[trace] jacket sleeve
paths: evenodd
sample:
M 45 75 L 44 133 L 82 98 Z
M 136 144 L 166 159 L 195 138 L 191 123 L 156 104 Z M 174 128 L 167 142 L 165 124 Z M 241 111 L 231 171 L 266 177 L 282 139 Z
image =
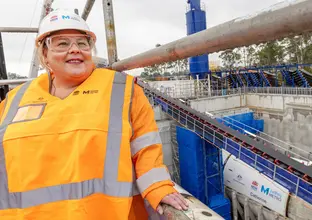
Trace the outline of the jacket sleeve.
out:
M 169 194 L 176 192 L 174 188 L 174 184 L 171 179 L 167 168 L 163 163 L 163 156 L 161 140 L 156 122 L 154 118 L 154 112 L 141 87 L 136 84 L 134 86 L 131 113 L 131 120 L 133 131 L 133 135 L 131 139 L 131 148 L 132 158 L 135 168 L 137 185 L 142 197 L 146 199 L 155 210 L 162 198 Z

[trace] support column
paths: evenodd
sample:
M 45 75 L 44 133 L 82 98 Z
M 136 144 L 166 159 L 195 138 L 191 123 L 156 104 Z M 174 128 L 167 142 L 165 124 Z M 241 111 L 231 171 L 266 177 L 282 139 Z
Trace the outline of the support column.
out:
M 113 63 L 117 62 L 118 60 L 117 49 L 116 40 L 115 29 L 114 20 L 113 7 L 112 0 L 103 0 L 103 8 L 105 25 L 106 37 L 107 47 L 108 55 L 108 59 L 109 67 L 111 67 Z

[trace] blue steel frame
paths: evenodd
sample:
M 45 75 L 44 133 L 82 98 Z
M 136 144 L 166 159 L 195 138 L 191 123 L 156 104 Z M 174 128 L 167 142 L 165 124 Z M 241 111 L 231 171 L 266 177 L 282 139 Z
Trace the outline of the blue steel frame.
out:
M 215 71 L 211 71 L 208 73 L 213 74 L 211 73 L 222 75 L 219 73 L 227 73 L 231 76 L 233 72 L 238 72 L 238 73 L 243 75 L 243 76 L 247 82 L 248 85 L 244 85 L 248 87 L 250 86 L 255 87 L 273 86 L 278 86 L 278 83 L 276 79 L 275 85 L 270 85 L 270 84 L 267 78 L 263 75 L 263 71 L 266 70 L 273 70 L 276 76 L 277 71 L 280 70 L 282 74 L 283 78 L 283 82 L 285 79 L 287 85 L 292 87 L 296 87 L 294 77 L 291 76 L 288 71 L 292 68 L 295 68 L 297 73 L 299 76 L 303 84 L 302 87 L 310 87 L 309 83 L 308 82 L 299 70 L 299 68 L 308 67 L 312 67 L 312 64 L 291 64 L 287 65 L 266 66 L 256 67 L 250 67 L 233 69 L 220 71 L 220 70 Z M 256 79 L 252 73 L 248 72 L 249 71 L 257 71 L 257 72 L 260 76 L 261 81 L 259 83 Z M 232 89 L 237 87 L 236 83 L 235 85 L 232 85 Z M 234 83 L 236 81 L 235 80 L 231 78 Z M 246 77 L 244 74 L 247 74 L 247 79 Z

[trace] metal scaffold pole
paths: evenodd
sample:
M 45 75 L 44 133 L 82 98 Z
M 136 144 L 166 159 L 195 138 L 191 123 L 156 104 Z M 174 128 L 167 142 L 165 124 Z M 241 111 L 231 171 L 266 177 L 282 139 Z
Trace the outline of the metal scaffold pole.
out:
M 32 58 L 31 65 L 29 73 L 29 78 L 34 78 L 38 76 L 39 65 L 39 61 L 37 57 L 37 48 L 35 47 Z M 40 19 L 40 21 L 48 14 L 50 13 L 52 9 L 51 6 L 54 0 L 45 0 L 45 1 L 42 8 Z
M 87 2 L 85 6 L 84 10 L 82 14 L 82 18 L 85 20 L 87 20 L 87 19 L 92 8 L 94 4 L 95 0 L 87 0 Z
M 267 10 L 257 14 L 241 18 L 236 19 L 200 32 L 188 36 L 145 52 L 117 62 L 112 65 L 114 70 L 121 71 L 144 67 L 171 61 L 177 60 L 209 53 L 209 54 L 229 49 L 261 43 L 310 32 L 312 31 L 312 0 L 298 0 L 289 3 L 285 6 L 285 2 L 273 6 Z
M 115 32 L 114 17 L 112 0 L 103 0 L 103 8 L 105 25 L 106 37 L 107 44 L 108 58 L 108 62 L 110 67 L 111 67 L 113 63 L 117 62 L 118 58 L 117 52 L 116 37 Z
M 36 33 L 38 32 L 38 28 L 34 28 L 30 27 L 29 28 L 21 27 L 0 27 L 0 32 L 15 33 Z
M 7 80 L 8 78 L 6 70 L 6 66 L 5 61 L 4 51 L 2 38 L 1 31 L 0 33 L 0 75 L 1 79 L 3 79 Z M 7 85 L 3 85 L 2 89 L 0 86 L 0 97 L 2 101 L 5 97 L 5 93 L 6 95 L 9 90 L 9 86 L 6 84 Z

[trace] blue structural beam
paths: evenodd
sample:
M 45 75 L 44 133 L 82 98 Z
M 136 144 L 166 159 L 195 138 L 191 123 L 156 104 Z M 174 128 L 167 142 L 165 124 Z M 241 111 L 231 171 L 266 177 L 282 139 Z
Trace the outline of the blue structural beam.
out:
M 270 87 L 271 86 L 269 81 L 268 80 L 265 76 L 262 69 L 261 71 L 260 69 L 260 77 L 262 81 L 262 86 L 265 86 Z
M 232 83 L 231 84 L 231 88 L 235 88 L 236 86 L 236 82 L 232 74 L 229 74 L 229 77 Z
M 236 71 L 243 72 L 245 72 L 251 70 L 256 70 L 254 71 L 262 70 L 279 69 L 285 69 L 296 68 L 298 69 L 304 67 L 312 67 L 312 64 L 290 64 L 288 65 L 284 65 L 268 66 L 252 67 L 248 67 L 244 68 L 236 69 Z M 221 72 L 231 72 L 234 70 L 225 70 Z
M 254 87 L 258 87 L 259 86 L 259 82 L 256 76 L 252 73 L 248 73 L 249 76 L 252 82 Z
M 290 75 L 288 71 L 283 69 L 282 71 L 281 69 L 281 72 L 285 81 L 287 82 L 285 83 L 289 86 L 295 87 L 295 84 L 293 79 Z
M 242 74 L 245 79 L 247 83 L 246 87 L 247 85 L 247 87 L 254 86 L 252 82 L 249 80 L 248 73 L 242 73 Z
M 240 74 L 236 74 L 236 77 L 240 87 L 244 87 L 244 84 L 241 78 L 241 75 Z
M 191 35 L 206 29 L 206 12 L 200 8 L 200 0 L 189 0 L 186 2 L 190 5 L 189 9 L 186 14 L 187 28 L 187 35 Z M 205 55 L 197 56 L 189 58 L 189 67 L 191 76 L 195 79 L 198 74 L 199 78 L 200 79 L 204 79 L 206 78 L 209 71 L 209 65 L 208 56 L 207 54 Z

